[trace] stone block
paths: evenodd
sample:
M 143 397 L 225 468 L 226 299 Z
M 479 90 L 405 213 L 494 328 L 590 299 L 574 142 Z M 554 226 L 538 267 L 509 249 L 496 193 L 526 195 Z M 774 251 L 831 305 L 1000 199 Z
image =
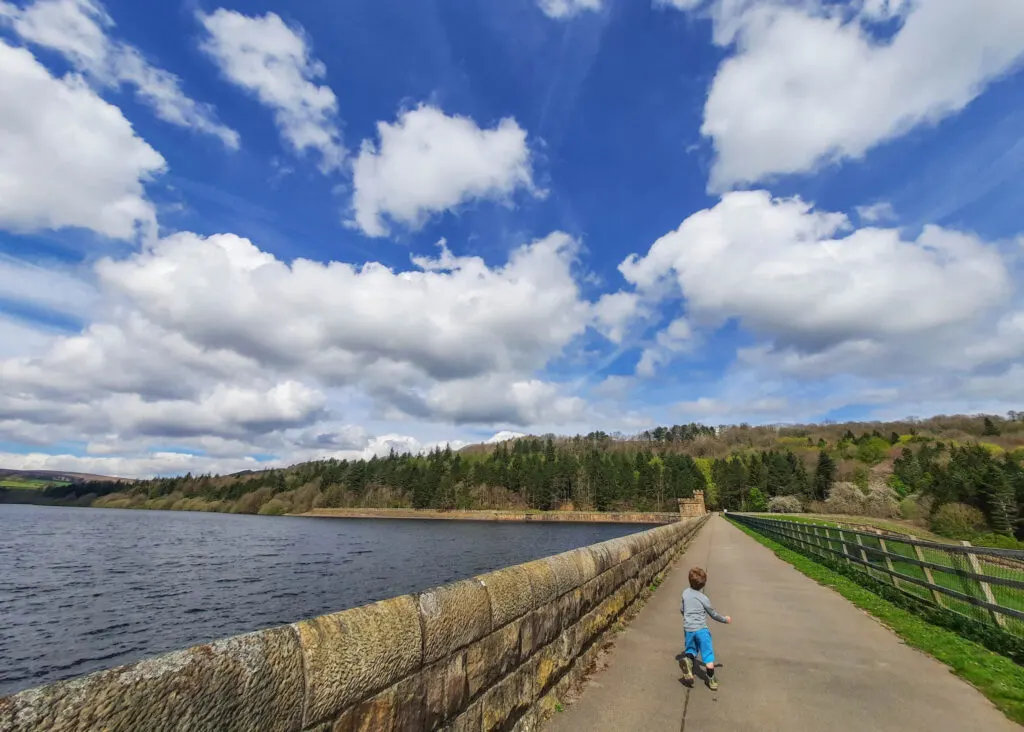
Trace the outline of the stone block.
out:
M 327 732 L 355 732 L 356 728 L 356 718 L 359 711 L 358 707 L 350 707 L 337 718 L 332 724 L 325 723 L 312 729 L 321 729 L 326 728 Z
M 425 676 L 419 672 L 409 677 L 346 710 L 336 720 L 331 728 L 331 732 L 412 732 L 426 729 Z
M 621 538 L 604 542 L 607 548 L 614 558 L 616 565 L 629 559 L 632 555 L 632 548 L 628 542 Z
M 584 550 L 590 553 L 594 559 L 596 572 L 595 576 L 599 575 L 611 568 L 618 563 L 618 556 L 606 545 L 610 542 L 603 542 L 598 544 L 587 547 Z
M 635 557 L 641 553 L 647 548 L 639 534 L 633 534 L 621 538 L 630 547 L 631 553 L 631 558 Z
M 533 645 L 535 651 L 552 641 L 561 630 L 559 611 L 557 603 L 552 603 L 536 609 L 531 615 L 533 626 Z
M 335 717 L 342 710 L 357 703 L 390 686 L 422 666 L 420 621 L 415 599 L 408 595 L 293 624 L 302 645 L 307 683 L 307 703 L 305 725 L 310 725 Z
M 294 630 L 285 626 L 205 644 L 75 679 L 28 690 L 0 700 L 0 728 L 7 732 L 67 732 L 96 729 L 112 732 L 142 730 L 210 730 L 239 729 L 298 730 L 302 728 L 303 676 L 301 651 Z
M 538 732 L 541 724 L 540 715 L 535 707 L 529 707 L 511 729 L 511 732 Z
M 497 628 L 525 615 L 537 606 L 531 585 L 528 572 L 518 565 L 483 575 L 477 578 L 485 587 L 490 599 L 492 628 Z
M 517 717 L 531 705 L 534 699 L 533 692 L 534 684 L 528 668 L 523 668 L 507 676 L 486 692 L 482 699 L 482 722 L 481 729 L 487 732 L 505 729 L 509 720 Z
M 535 679 L 537 695 L 539 696 L 545 692 L 573 661 L 573 646 L 578 634 L 576 630 L 562 632 L 559 637 L 539 651 L 536 657 Z
M 600 578 L 597 577 L 582 585 L 579 589 L 581 601 L 580 611 L 580 615 L 584 614 L 593 608 L 602 597 L 600 593 L 602 587 Z
M 585 646 L 590 640 L 584 635 L 582 624 L 579 622 L 564 631 L 567 637 L 569 645 L 567 653 L 571 659 L 575 659 L 582 653 Z
M 416 673 L 395 685 L 392 690 L 393 729 L 397 732 L 418 732 L 425 729 L 426 711 L 426 700 L 425 695 L 426 681 L 421 673 Z
M 636 600 L 642 588 L 640 581 L 637 577 L 632 577 L 625 585 L 625 603 L 627 606 Z
M 440 661 L 423 671 L 426 704 L 423 730 L 437 730 L 445 723 L 456 717 L 463 709 L 468 698 L 467 679 L 467 650 L 462 650 Z
M 444 706 L 445 718 L 450 719 L 456 716 L 465 706 L 469 698 L 468 694 L 467 657 L 466 651 L 461 651 L 448 659 L 445 675 Z
M 483 584 L 476 578 L 442 586 L 422 593 L 418 597 L 419 612 L 423 623 L 424 644 L 423 663 L 431 663 L 487 635 L 491 630 L 491 609 L 487 591 Z
M 575 623 L 580 617 L 583 604 L 583 592 L 581 588 L 576 588 L 560 597 L 557 601 L 560 626 L 565 628 Z
M 448 717 L 446 706 L 446 675 L 448 660 L 445 659 L 423 669 L 420 673 L 423 677 L 424 681 L 425 709 L 424 716 L 424 729 L 429 730 L 438 729 Z M 459 657 L 464 654 L 460 653 L 452 658 Z
M 448 726 L 444 728 L 445 732 L 479 732 L 482 724 L 482 706 L 481 701 L 477 701 L 469 706 L 466 710 L 452 721 Z
M 618 564 L 598 577 L 596 581 L 598 582 L 598 589 L 595 595 L 595 604 L 598 604 L 610 595 L 619 585 L 623 577 L 623 571 Z
M 466 652 L 466 675 L 469 698 L 474 698 L 508 673 L 519 664 L 520 654 L 520 634 L 519 623 L 513 623 L 505 626 L 470 646 Z
M 390 688 L 357 704 L 351 712 L 351 732 L 395 732 L 394 719 L 394 689 Z
M 617 565 L 611 570 L 612 582 L 610 590 L 608 594 L 609 595 L 620 587 L 632 576 L 631 567 L 628 560 Z
M 554 650 L 549 646 L 540 650 L 536 657 L 536 665 L 534 670 L 535 678 L 535 688 L 538 695 L 543 694 L 547 689 L 551 687 L 556 677 L 558 670 L 558 666 Z
M 550 565 L 543 560 L 537 560 L 518 566 L 527 573 L 531 585 L 535 607 L 539 608 L 552 601 L 557 597 L 559 588 L 558 581 Z
M 532 655 L 537 647 L 534 638 L 534 625 L 535 621 L 532 614 L 523 619 L 519 624 L 519 630 L 520 662 L 524 661 Z
M 560 700 L 554 688 L 538 699 L 534 707 L 538 715 L 542 719 L 548 719 L 556 713 L 556 706 Z
M 541 561 L 547 564 L 551 569 L 555 577 L 557 592 L 557 596 L 570 592 L 580 586 L 584 582 L 583 571 L 593 571 L 593 558 L 589 553 L 581 550 L 577 550 L 545 558 Z

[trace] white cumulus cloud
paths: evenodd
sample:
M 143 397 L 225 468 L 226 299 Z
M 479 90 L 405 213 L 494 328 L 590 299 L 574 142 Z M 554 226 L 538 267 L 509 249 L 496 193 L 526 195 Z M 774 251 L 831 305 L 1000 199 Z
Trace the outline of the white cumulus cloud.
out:
M 682 317 L 674 320 L 663 330 L 657 334 L 654 344 L 644 349 L 635 368 L 635 372 L 637 376 L 649 378 L 654 376 L 659 367 L 671 361 L 675 355 L 690 349 L 694 344 L 694 333 L 687 319 Z
M 81 333 L 32 340 L 32 350 L 0 358 L 0 440 L 43 445 L 64 440 L 88 441 L 88 461 L 63 461 L 63 466 L 108 465 L 122 472 L 178 466 L 235 465 L 242 456 L 272 454 L 287 462 L 326 456 L 353 457 L 434 444 L 431 439 L 385 431 L 375 436 L 353 426 L 353 419 L 434 426 L 434 431 L 472 424 L 503 426 L 567 423 L 586 419 L 586 403 L 563 386 L 543 379 L 542 370 L 592 323 L 591 304 L 582 299 L 571 270 L 579 244 L 560 232 L 516 248 L 503 266 L 489 266 L 479 258 L 456 256 L 443 245 L 437 257 L 415 257 L 407 271 L 394 271 L 382 265 L 296 260 L 288 265 L 240 237 L 227 234 L 204 237 L 185 232 L 154 241 L 132 255 L 100 260 L 95 266 L 96 290 L 81 293 L 95 318 Z M 14 261 L 8 275 L 38 282 L 61 282 L 59 270 L 49 275 Z M 154 447 L 171 444 L 182 449 L 170 456 L 153 454 Z M 21 331 L 13 325 L 0 335 L 17 337 Z
M 796 4 L 778 1 L 717 0 L 710 5 L 716 42 L 732 51 L 718 69 L 706 100 L 702 133 L 713 140 L 717 154 L 708 188 L 719 191 L 775 175 L 810 171 L 821 164 L 861 156 L 875 146 L 922 125 L 933 124 L 963 109 L 993 81 L 1018 67 L 1024 53 L 1024 4 L 1016 0 L 931 0 L 913 3 L 868 0 L 853 14 L 846 6 L 813 1 Z M 901 25 L 891 38 L 880 39 L 872 30 L 873 22 L 899 17 Z
M 585 12 L 599 11 L 602 7 L 602 0 L 537 0 L 537 4 L 544 14 L 551 18 L 558 19 L 565 19 L 573 17 Z
M 872 223 L 896 220 L 897 216 L 892 204 L 888 202 L 877 202 L 879 203 L 856 207 L 856 212 L 863 223 Z
M 144 183 L 165 170 L 165 159 L 136 134 L 120 110 L 101 99 L 79 76 L 72 74 L 56 79 L 28 50 L 12 47 L 0 39 L 0 226 L 20 233 L 66 227 L 84 227 L 113 238 L 132 238 L 140 226 L 150 230 L 155 226 L 155 208 L 145 197 Z
M 221 8 L 210 14 L 199 12 L 198 17 L 208 34 L 200 46 L 217 64 L 224 78 L 252 94 L 264 105 L 273 110 L 276 123 L 284 140 L 298 154 L 314 149 L 320 156 L 320 169 L 325 173 L 341 168 L 345 155 L 338 123 L 338 102 L 330 87 L 315 83 L 327 74 L 324 64 L 312 56 L 309 40 L 301 28 L 288 25 L 273 11 L 255 18 Z
M 431 214 L 447 210 L 474 199 L 506 199 L 516 190 L 522 188 L 535 195 L 544 195 L 534 187 L 527 133 L 511 118 L 504 118 L 492 129 L 480 128 L 472 119 L 456 115 L 450 116 L 435 107 L 422 105 L 414 109 L 402 112 L 395 123 L 378 122 L 378 143 L 365 139 L 354 165 L 354 224 L 369 236 L 383 236 L 389 232 L 384 217 L 415 229 L 421 227 Z
M 140 101 L 152 108 L 158 117 L 170 123 L 216 137 L 229 149 L 238 149 L 239 137 L 237 132 L 218 121 L 213 106 L 199 103 L 187 96 L 181 88 L 181 80 L 174 74 L 149 63 L 138 49 L 131 45 L 109 37 L 115 23 L 100 3 L 93 0 L 36 0 L 23 8 L 0 2 L 0 19 L 8 22 L 19 36 L 30 43 L 59 52 L 90 80 L 100 86 L 114 88 L 124 84 L 134 87 Z
M 755 333 L 809 352 L 847 343 L 900 338 L 962 326 L 1006 304 L 1012 290 L 1010 275 L 998 249 L 969 234 L 927 225 L 915 241 L 902 239 L 899 230 L 874 228 L 853 230 L 845 215 L 819 211 L 798 198 L 773 198 L 767 191 L 729 192 L 716 206 L 693 214 L 676 230 L 657 240 L 644 257 L 630 256 L 620 267 L 626 279 L 642 290 L 656 286 L 666 278 L 675 281 L 686 299 L 687 314 L 698 324 L 716 326 L 734 317 Z

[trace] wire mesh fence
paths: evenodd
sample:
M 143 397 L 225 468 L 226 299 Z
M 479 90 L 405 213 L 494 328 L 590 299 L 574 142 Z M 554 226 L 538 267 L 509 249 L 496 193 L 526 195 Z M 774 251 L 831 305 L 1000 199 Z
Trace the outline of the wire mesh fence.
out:
M 901 591 L 978 621 L 994 624 L 1014 635 L 1024 637 L 1024 551 L 975 547 L 968 542 L 952 544 L 924 541 L 882 531 L 866 532 L 830 525 L 792 521 L 741 514 L 730 514 L 736 521 L 782 543 L 792 545 L 819 556 L 846 562 L 877 580 L 889 583 Z

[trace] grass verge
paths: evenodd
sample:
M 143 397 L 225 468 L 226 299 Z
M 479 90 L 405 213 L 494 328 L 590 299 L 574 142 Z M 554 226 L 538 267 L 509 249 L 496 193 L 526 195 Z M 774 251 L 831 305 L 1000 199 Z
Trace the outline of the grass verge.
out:
M 933 533 L 908 521 L 879 519 L 880 518 L 834 514 L 776 514 L 762 512 L 753 514 L 759 517 L 838 527 L 843 526 L 849 528 L 861 526 L 868 526 L 891 532 L 909 535 L 924 540 L 950 544 L 958 543 L 953 540 Z
M 858 584 L 803 555 L 738 523 L 732 524 L 772 551 L 778 556 L 818 583 L 831 588 L 858 607 L 868 612 L 897 634 L 908 645 L 923 651 L 952 668 L 953 672 L 976 687 L 1008 717 L 1018 723 L 1024 724 L 1024 668 L 1013 661 L 953 632 L 931 624 L 909 611 L 892 604 Z

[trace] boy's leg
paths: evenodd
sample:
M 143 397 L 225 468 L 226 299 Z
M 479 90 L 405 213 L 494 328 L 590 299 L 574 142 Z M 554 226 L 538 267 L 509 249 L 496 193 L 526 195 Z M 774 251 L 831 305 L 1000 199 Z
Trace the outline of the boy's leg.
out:
M 718 683 L 714 676 L 715 668 L 715 657 L 712 638 L 709 629 L 702 629 L 696 634 L 701 656 L 704 663 L 707 675 L 709 688 L 713 690 L 718 689 Z
M 684 655 L 680 662 L 680 667 L 683 673 L 684 682 L 690 683 L 694 680 L 693 669 L 693 661 L 698 652 L 696 634 L 691 632 L 684 631 L 685 639 L 685 644 Z

